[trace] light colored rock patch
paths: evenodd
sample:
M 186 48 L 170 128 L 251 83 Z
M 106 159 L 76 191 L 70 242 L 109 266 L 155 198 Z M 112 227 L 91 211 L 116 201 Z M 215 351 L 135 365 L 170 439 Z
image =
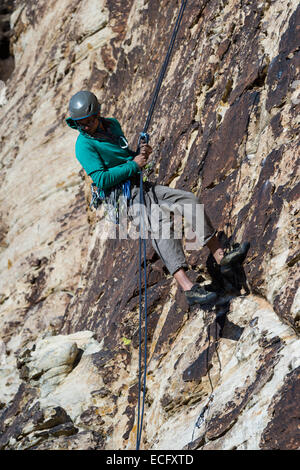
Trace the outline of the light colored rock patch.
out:
M 54 336 L 48 336 L 37 341 L 31 348 L 25 347 L 21 352 L 18 359 L 20 364 L 25 370 L 23 374 L 30 383 L 39 387 L 41 398 L 47 397 L 63 382 L 73 369 L 75 360 L 79 359 L 79 355 L 90 354 L 99 350 L 99 343 L 93 339 L 93 333 L 86 331 L 67 336 L 62 335 Z M 83 350 L 81 354 L 79 350 Z

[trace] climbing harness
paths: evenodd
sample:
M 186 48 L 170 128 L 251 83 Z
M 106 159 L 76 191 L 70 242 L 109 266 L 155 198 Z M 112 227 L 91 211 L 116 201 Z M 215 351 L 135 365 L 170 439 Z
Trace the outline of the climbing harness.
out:
M 102 190 L 97 187 L 95 183 L 91 183 L 91 197 L 90 208 L 98 209 L 99 205 L 103 205 L 105 209 L 105 214 L 110 221 L 116 224 L 120 223 L 120 213 L 126 213 L 131 199 L 131 183 L 130 178 L 124 182 L 119 184 L 108 190 Z M 114 138 L 116 142 L 120 147 L 120 148 L 125 149 L 129 147 L 127 139 L 122 135 L 120 136 L 115 136 Z
M 146 237 L 142 237 L 142 233 L 144 236 L 144 219 L 143 215 L 144 209 L 143 180 L 143 173 L 141 170 L 140 175 L 140 223 L 139 246 L 139 366 L 138 389 L 138 402 L 137 425 L 136 450 L 139 450 L 141 441 L 143 420 L 146 389 L 147 361 L 147 287 L 146 264 Z M 152 117 L 158 96 L 165 74 L 172 52 L 175 41 L 187 2 L 187 0 L 182 0 L 181 5 L 173 31 L 166 56 L 159 75 L 156 85 L 146 121 L 143 131 L 140 134 L 138 142 L 138 150 L 142 142 L 149 143 L 149 134 L 147 133 Z M 144 304 L 144 316 L 145 320 L 144 329 L 144 368 L 143 391 L 142 407 L 141 404 L 141 382 L 142 372 L 141 364 L 142 350 L 141 346 L 142 340 L 141 336 L 142 324 L 142 266 L 142 244 L 143 246 L 144 270 L 144 283 L 145 287 Z
M 105 209 L 105 213 L 110 221 L 116 224 L 120 224 L 120 214 L 127 210 L 129 202 L 131 199 L 131 184 L 130 179 L 109 190 L 110 191 L 99 190 L 95 183 L 91 183 L 91 199 L 90 208 L 93 207 L 96 209 L 102 204 Z
M 131 199 L 131 181 L 129 179 L 124 182 L 117 185 L 107 190 L 103 190 L 97 187 L 95 183 L 91 183 L 91 197 L 90 208 L 93 208 L 97 210 L 100 205 L 103 205 L 105 209 L 105 214 L 110 221 L 116 224 L 120 224 L 120 214 L 124 214 L 127 212 Z M 106 140 L 111 143 L 118 145 L 121 149 L 125 149 L 129 148 L 127 139 L 122 135 L 110 135 L 109 137 L 101 135 L 99 136 L 88 136 L 95 140 Z M 78 130 L 81 131 L 81 126 L 76 123 Z M 105 122 L 105 118 L 101 118 L 103 123 Z

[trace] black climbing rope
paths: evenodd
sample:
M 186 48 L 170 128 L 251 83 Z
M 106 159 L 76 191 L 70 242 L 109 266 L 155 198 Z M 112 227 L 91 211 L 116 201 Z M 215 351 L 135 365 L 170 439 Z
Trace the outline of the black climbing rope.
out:
M 143 175 L 141 170 L 140 175 L 140 223 L 139 246 L 139 367 L 138 390 L 138 406 L 137 427 L 136 450 L 139 450 L 142 433 L 142 429 L 146 390 L 147 358 L 147 287 L 146 264 L 146 242 L 144 222 L 144 207 L 143 184 Z M 147 133 L 152 117 L 158 96 L 167 68 L 171 56 L 175 41 L 180 25 L 187 2 L 187 0 L 182 0 L 181 6 L 173 30 L 167 53 L 158 78 L 144 128 L 140 134 L 138 148 L 142 142 L 148 143 L 149 139 L 149 135 Z M 142 408 L 141 405 L 141 394 L 142 372 L 142 349 L 141 345 L 142 341 L 142 272 L 142 252 L 143 250 L 144 264 L 144 282 L 145 286 L 144 307 L 145 314 L 144 335 L 144 368 L 143 391 L 143 395 Z M 143 235 L 142 239 L 141 231 Z
M 202 409 L 198 417 L 193 429 L 192 437 L 191 441 L 188 446 L 188 449 L 190 449 L 192 442 L 193 444 L 195 430 L 196 428 L 200 429 L 201 425 L 205 422 L 205 415 L 210 407 L 210 406 L 214 399 L 214 391 L 215 389 L 213 385 L 210 373 L 209 355 L 210 347 L 210 323 L 207 330 L 208 340 L 207 357 L 207 361 L 206 365 L 209 382 L 210 384 L 211 392 L 206 403 Z M 217 338 L 217 319 L 215 319 L 215 352 L 216 352 L 219 364 L 219 372 L 221 373 L 222 369 L 222 365 L 220 359 L 218 349 L 218 345 L 219 341 Z M 204 311 L 204 319 L 206 322 L 206 316 Z
M 183 15 L 187 2 L 187 0 L 182 0 L 181 6 L 177 18 L 169 45 L 163 65 L 160 72 L 149 110 L 146 122 L 144 128 L 143 132 L 146 133 L 149 127 L 158 96 L 164 77 L 172 52 L 177 34 L 178 32 Z
M 140 223 L 139 246 L 139 361 L 138 404 L 137 438 L 136 443 L 136 450 L 139 450 L 140 443 L 142 432 L 144 410 L 146 390 L 147 359 L 147 285 L 146 262 L 146 241 L 144 221 L 144 199 L 142 186 L 140 187 Z M 144 283 L 145 287 L 144 306 L 145 311 L 144 338 L 144 369 L 143 392 L 142 411 L 141 408 L 141 388 L 142 366 L 142 266 L 142 244 L 143 246 L 144 270 Z M 142 172 L 141 171 L 140 185 L 142 185 Z

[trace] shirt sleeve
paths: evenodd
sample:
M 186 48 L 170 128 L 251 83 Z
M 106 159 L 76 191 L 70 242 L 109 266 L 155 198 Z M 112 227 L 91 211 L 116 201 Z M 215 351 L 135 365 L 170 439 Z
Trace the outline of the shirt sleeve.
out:
M 140 172 L 140 168 L 136 162 L 132 161 L 129 161 L 125 163 L 108 169 L 100 169 L 93 172 L 89 173 L 89 175 L 98 188 L 105 190 L 105 189 L 109 189 L 124 181 Z
M 131 160 L 125 162 L 120 165 L 117 165 L 113 167 L 107 167 L 99 154 L 95 149 L 92 143 L 86 140 L 84 141 L 81 140 L 76 142 L 75 150 L 77 159 L 86 172 L 92 179 L 95 184 L 102 190 L 109 189 L 116 185 L 125 181 L 129 178 L 139 173 L 140 173 L 140 167 L 135 161 Z

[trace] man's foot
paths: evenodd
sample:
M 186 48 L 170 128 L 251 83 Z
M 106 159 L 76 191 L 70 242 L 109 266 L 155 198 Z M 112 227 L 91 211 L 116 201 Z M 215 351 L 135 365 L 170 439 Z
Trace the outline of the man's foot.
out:
M 217 263 L 217 264 L 221 264 L 220 263 L 224 256 L 224 252 L 223 248 L 219 248 L 213 253 L 212 254 L 214 258 Z
M 217 301 L 216 299 L 215 304 L 218 307 L 223 306 L 227 304 L 233 299 L 237 297 L 238 296 L 231 293 L 232 294 L 229 294 L 224 291 L 220 293 L 218 293 Z
M 244 261 L 247 255 L 248 249 L 249 251 L 250 243 L 248 242 L 243 242 L 241 245 L 237 244 L 236 248 L 235 248 L 227 254 L 221 259 L 220 264 L 222 266 L 227 266 L 235 264 L 242 264 Z
M 190 289 L 192 290 L 185 291 L 186 298 L 189 305 L 198 304 L 202 305 L 212 303 L 217 299 L 217 294 L 214 292 L 209 292 L 207 291 L 203 288 L 196 284 Z

